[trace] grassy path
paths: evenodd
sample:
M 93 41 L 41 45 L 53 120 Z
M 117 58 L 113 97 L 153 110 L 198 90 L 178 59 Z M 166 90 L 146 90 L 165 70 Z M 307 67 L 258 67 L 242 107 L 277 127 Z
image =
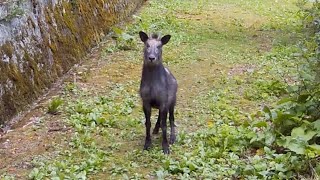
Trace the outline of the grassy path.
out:
M 18 179 L 28 176 L 37 179 L 49 178 L 92 179 L 154 179 L 158 178 L 183 179 L 220 179 L 241 178 L 262 179 L 268 177 L 268 172 L 283 172 L 272 169 L 272 163 L 276 164 L 276 160 L 266 160 L 260 149 L 249 148 L 249 142 L 255 133 L 251 128 L 247 128 L 258 111 L 265 105 L 274 103 L 283 91 L 285 80 L 290 79 L 290 74 L 295 73 L 293 65 L 288 62 L 273 61 L 273 46 L 282 47 L 291 42 L 290 25 L 295 20 L 290 13 L 297 10 L 293 0 L 276 1 L 250 0 L 245 1 L 231 0 L 169 0 L 147 1 L 147 3 L 128 25 L 114 30 L 118 40 L 108 39 L 90 56 L 88 61 L 76 69 L 74 75 L 65 81 L 61 90 L 53 93 L 52 98 L 60 97 L 64 102 L 59 115 L 49 115 L 44 113 L 50 101 L 43 101 L 38 114 L 39 120 L 27 127 L 16 130 L 23 132 L 24 137 L 19 136 L 23 143 L 16 143 L 18 132 L 13 132 L 3 137 L 12 140 L 9 149 L 20 149 L 17 155 L 21 159 L 9 158 L 9 152 L 3 152 L 7 164 L 0 172 L 5 173 L 2 177 L 14 177 Z M 164 49 L 164 59 L 166 64 L 177 78 L 179 85 L 176 118 L 178 134 L 178 142 L 171 147 L 172 153 L 169 157 L 162 154 L 160 136 L 152 136 L 153 146 L 150 151 L 142 151 L 145 133 L 143 116 L 138 91 L 142 61 L 142 44 L 138 40 L 139 30 L 162 32 L 163 35 L 168 33 L 172 35 L 171 41 Z M 153 111 L 153 127 L 156 119 L 156 111 Z M 289 50 L 284 49 L 276 51 L 285 53 Z M 27 144 L 36 145 L 30 148 L 26 149 Z M 287 31 L 282 29 L 288 25 Z M 41 149 L 42 144 L 47 148 Z M 276 178 L 283 178 L 277 174 Z

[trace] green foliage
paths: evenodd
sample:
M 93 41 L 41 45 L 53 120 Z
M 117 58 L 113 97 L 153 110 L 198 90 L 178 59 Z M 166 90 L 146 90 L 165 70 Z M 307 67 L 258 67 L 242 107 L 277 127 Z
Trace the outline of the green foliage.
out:
M 246 91 L 245 92 L 245 98 L 251 100 L 255 99 L 260 100 L 265 98 L 269 96 L 278 96 L 278 97 L 286 93 L 286 89 L 284 83 L 278 80 L 271 80 L 267 81 L 264 79 L 257 79 L 254 83 L 254 89 L 249 89 Z
M 74 156 L 75 155 L 73 151 L 66 151 L 62 154 L 66 154 L 65 159 L 58 160 L 54 160 L 51 164 L 46 164 L 34 162 L 38 167 L 33 169 L 31 173 L 29 174 L 29 178 L 34 179 L 42 179 L 50 177 L 50 179 L 87 179 L 87 174 L 96 172 L 102 170 L 101 167 L 103 163 L 106 160 L 107 156 L 106 152 L 104 152 L 96 148 L 97 147 L 93 144 L 90 145 L 93 147 L 87 148 L 79 146 L 79 152 L 77 153 L 82 153 L 82 158 L 75 159 Z
M 67 140 L 68 144 L 68 148 L 59 150 L 59 157 L 61 158 L 42 160 L 44 159 L 35 159 L 33 163 L 36 166 L 29 175 L 29 178 L 34 179 L 43 179 L 47 178 L 54 179 L 87 179 L 88 174 L 93 174 L 101 171 L 105 171 L 104 165 L 109 159 L 110 154 L 114 151 L 119 150 L 119 143 L 111 141 L 113 135 L 109 132 L 111 128 L 119 128 L 134 127 L 142 123 L 131 117 L 132 111 L 136 106 L 137 96 L 132 94 L 125 90 L 123 85 L 117 84 L 119 85 L 114 85 L 108 95 L 96 97 L 97 98 L 87 99 L 87 94 L 80 90 L 76 92 L 77 99 L 73 101 L 68 101 L 64 110 L 67 116 L 67 123 L 71 125 L 74 129 L 74 134 L 70 140 Z M 106 139 L 111 140 L 110 144 L 100 144 L 99 141 Z M 114 168 L 112 171 L 120 173 L 121 169 Z M 118 101 L 119 96 L 125 98 L 121 101 Z M 55 100 L 60 103 L 61 99 L 55 99 L 51 102 Z M 129 137 L 133 138 L 133 133 L 131 133 Z M 69 92 L 67 88 L 65 91 Z M 67 98 L 68 94 L 64 96 Z M 57 104 L 56 102 L 50 104 Z M 126 120 L 128 119 L 128 125 Z
M 14 180 L 15 178 L 15 176 L 11 175 L 5 173 L 5 174 L 0 175 L 0 179 L 3 180 Z
M 77 91 L 77 87 L 75 83 L 68 82 L 70 83 L 66 83 L 64 87 L 64 91 L 67 92 L 71 92 L 75 93 Z
M 119 50 L 132 50 L 136 48 L 136 42 L 134 40 L 134 36 L 131 35 L 127 33 L 123 30 L 119 28 L 115 27 L 112 28 L 114 35 L 114 37 L 116 41 L 116 44 L 114 48 L 115 48 Z M 113 48 L 109 48 L 106 50 L 110 53 L 114 52 L 114 50 Z
M 269 122 L 269 127 L 263 127 L 260 131 L 251 141 L 251 143 L 261 143 L 259 147 L 267 146 L 274 149 L 278 152 L 285 152 L 290 153 L 292 157 L 297 157 L 302 164 L 309 164 L 309 167 L 297 167 L 296 171 L 307 171 L 310 173 L 319 173 L 318 166 L 319 149 L 320 145 L 320 133 L 319 128 L 320 118 L 319 110 L 320 104 L 319 82 L 318 59 L 319 55 L 317 41 L 317 34 L 320 30 L 316 22 L 319 17 L 319 3 L 315 2 L 311 8 L 306 9 L 302 8 L 303 13 L 302 20 L 303 23 L 308 25 L 301 34 L 301 38 L 298 47 L 291 58 L 292 59 L 296 60 L 296 65 L 298 68 L 298 72 L 295 78 L 297 83 L 287 83 L 287 89 L 288 95 L 280 100 L 274 108 L 265 107 L 264 110 L 265 116 L 263 120 Z M 311 22 L 316 24 L 310 24 Z
M 68 107 L 68 111 L 70 115 L 70 120 L 74 125 L 80 124 L 84 126 L 89 126 L 93 124 L 100 126 L 113 127 L 117 127 L 117 119 L 125 117 L 132 113 L 132 108 L 135 108 L 135 103 L 136 97 L 131 95 L 127 97 L 126 102 L 115 103 L 115 100 L 113 100 L 108 97 L 99 97 L 93 100 L 78 101 Z
M 59 97 L 57 98 L 52 99 L 48 106 L 48 110 L 46 111 L 50 114 L 53 114 L 54 115 L 58 113 L 59 108 L 63 103 L 64 101 L 60 98 Z

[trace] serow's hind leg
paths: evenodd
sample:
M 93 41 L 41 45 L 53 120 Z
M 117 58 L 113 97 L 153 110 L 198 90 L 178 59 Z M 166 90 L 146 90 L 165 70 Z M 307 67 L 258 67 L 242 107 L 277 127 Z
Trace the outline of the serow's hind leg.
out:
M 160 109 L 160 113 L 159 114 L 161 122 L 162 136 L 162 145 L 164 154 L 168 154 L 170 153 L 168 140 L 167 139 L 167 119 L 168 109 L 165 107 L 164 107 Z
M 158 134 L 159 133 L 160 125 L 160 116 L 159 114 L 154 130 L 153 129 L 153 134 Z M 159 113 L 160 115 L 160 110 L 159 109 Z
M 173 144 L 176 140 L 175 128 L 174 119 L 174 106 L 172 106 L 171 108 L 170 106 L 169 113 L 170 129 L 171 129 L 170 138 L 170 144 Z

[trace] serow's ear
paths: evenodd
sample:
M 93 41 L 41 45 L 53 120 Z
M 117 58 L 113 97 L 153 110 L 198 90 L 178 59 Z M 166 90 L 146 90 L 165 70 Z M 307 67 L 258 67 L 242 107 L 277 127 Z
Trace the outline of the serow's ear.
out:
M 149 38 L 147 34 L 145 32 L 141 31 L 139 33 L 140 38 L 142 42 L 146 42 Z
M 171 37 L 171 35 L 166 35 L 161 38 L 162 45 L 164 45 L 168 43 Z

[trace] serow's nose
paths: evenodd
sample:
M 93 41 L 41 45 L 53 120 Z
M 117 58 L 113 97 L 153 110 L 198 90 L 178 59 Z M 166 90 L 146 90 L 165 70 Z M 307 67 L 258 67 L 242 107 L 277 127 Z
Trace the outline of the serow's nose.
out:
M 151 57 L 153 56 L 149 57 L 150 62 L 151 61 L 155 60 L 155 57 Z

